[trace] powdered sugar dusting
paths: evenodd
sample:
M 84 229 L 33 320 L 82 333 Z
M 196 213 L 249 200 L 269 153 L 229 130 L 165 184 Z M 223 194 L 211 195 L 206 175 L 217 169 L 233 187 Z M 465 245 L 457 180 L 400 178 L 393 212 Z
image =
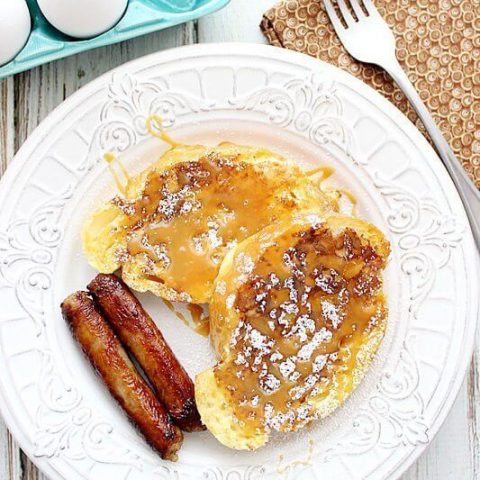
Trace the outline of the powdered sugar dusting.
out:
M 382 297 L 374 297 L 381 283 L 378 279 L 383 267 L 373 252 L 363 247 L 354 232 L 335 238 L 323 227 L 319 219 L 312 219 L 313 227 L 296 237 L 297 245 L 280 249 L 281 243 L 273 241 L 266 251 L 257 263 L 246 253 L 237 254 L 234 263 L 235 272 L 242 278 L 241 287 L 233 301 L 228 301 L 228 307 L 235 308 L 240 320 L 232 336 L 230 344 L 234 351 L 234 377 L 240 381 L 237 387 L 242 394 L 237 401 L 248 411 L 247 418 L 261 421 L 265 429 L 285 431 L 298 429 L 319 415 L 311 402 L 330 389 L 341 388 L 334 375 L 339 369 L 344 373 L 347 367 L 340 362 L 349 359 L 348 368 L 353 368 L 356 360 L 352 344 L 384 317 L 385 313 Z M 360 303 L 358 309 L 350 308 L 360 290 L 370 297 L 370 302 L 378 302 L 378 308 L 367 307 L 364 314 Z M 350 312 L 360 312 L 361 317 L 352 317 Z M 344 275 L 344 270 L 354 274 Z

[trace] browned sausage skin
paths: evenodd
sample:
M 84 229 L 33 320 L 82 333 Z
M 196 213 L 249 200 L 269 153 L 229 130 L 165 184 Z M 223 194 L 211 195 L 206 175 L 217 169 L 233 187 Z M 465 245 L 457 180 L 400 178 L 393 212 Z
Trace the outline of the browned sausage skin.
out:
M 105 317 L 122 342 L 134 357 L 142 368 L 152 384 L 158 396 L 164 403 L 175 422 L 185 431 L 196 431 L 205 429 L 202 423 L 195 402 L 193 383 L 177 359 L 154 322 L 123 281 L 114 275 L 100 274 L 89 284 L 88 288 Z
M 93 301 L 86 292 L 76 292 L 68 297 L 61 305 L 63 316 L 70 328 L 75 338 L 113 396 L 138 428 L 150 445 L 158 451 L 164 459 L 176 460 L 176 453 L 180 447 L 183 439 L 182 433 L 178 427 L 174 425 L 168 413 L 149 387 L 136 370 L 114 333 L 97 309 Z

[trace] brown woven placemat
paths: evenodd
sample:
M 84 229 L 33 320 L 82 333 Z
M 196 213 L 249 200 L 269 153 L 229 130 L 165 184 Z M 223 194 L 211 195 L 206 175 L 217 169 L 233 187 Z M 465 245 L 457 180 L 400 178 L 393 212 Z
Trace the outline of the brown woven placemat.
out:
M 397 39 L 397 56 L 429 109 L 467 171 L 480 188 L 480 0 L 375 0 L 375 5 L 393 30 Z M 271 44 L 305 53 L 340 67 L 367 83 L 385 96 L 402 111 L 425 133 L 424 128 L 404 95 L 383 71 L 373 66 L 362 64 L 350 57 L 336 35 L 325 11 L 322 0 L 284 0 L 265 13 L 261 27 Z

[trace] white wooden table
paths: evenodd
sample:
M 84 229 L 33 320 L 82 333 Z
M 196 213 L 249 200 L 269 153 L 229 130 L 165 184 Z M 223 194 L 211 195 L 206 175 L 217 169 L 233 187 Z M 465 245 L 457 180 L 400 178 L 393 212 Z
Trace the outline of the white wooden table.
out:
M 4 172 L 15 153 L 39 122 L 69 95 L 99 75 L 129 60 L 163 49 L 194 43 L 236 41 L 266 43 L 258 27 L 262 14 L 275 0 L 233 0 L 224 10 L 203 19 L 123 43 L 99 49 L 62 60 L 4 80 L 0 82 L 0 174 Z M 477 429 L 480 425 L 480 402 L 479 350 L 477 338 L 477 346 L 472 363 L 457 400 L 442 429 L 427 451 L 404 477 L 404 480 L 464 480 L 480 478 L 480 433 Z M 0 419 L 0 480 L 40 480 L 45 478 L 22 452 Z

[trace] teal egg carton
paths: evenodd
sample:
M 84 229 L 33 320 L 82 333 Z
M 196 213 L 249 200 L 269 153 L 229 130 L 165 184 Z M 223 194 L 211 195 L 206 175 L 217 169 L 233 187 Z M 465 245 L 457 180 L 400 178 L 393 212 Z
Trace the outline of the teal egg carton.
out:
M 15 74 L 52 61 L 95 48 L 119 42 L 193 20 L 216 11 L 226 5 L 231 0 L 129 0 L 128 6 L 121 20 L 110 30 L 98 36 L 88 39 L 75 39 L 60 32 L 56 29 L 46 20 L 37 4 L 36 0 L 27 0 L 32 20 L 32 30 L 29 38 L 24 48 L 13 60 L 0 68 L 0 78 Z

